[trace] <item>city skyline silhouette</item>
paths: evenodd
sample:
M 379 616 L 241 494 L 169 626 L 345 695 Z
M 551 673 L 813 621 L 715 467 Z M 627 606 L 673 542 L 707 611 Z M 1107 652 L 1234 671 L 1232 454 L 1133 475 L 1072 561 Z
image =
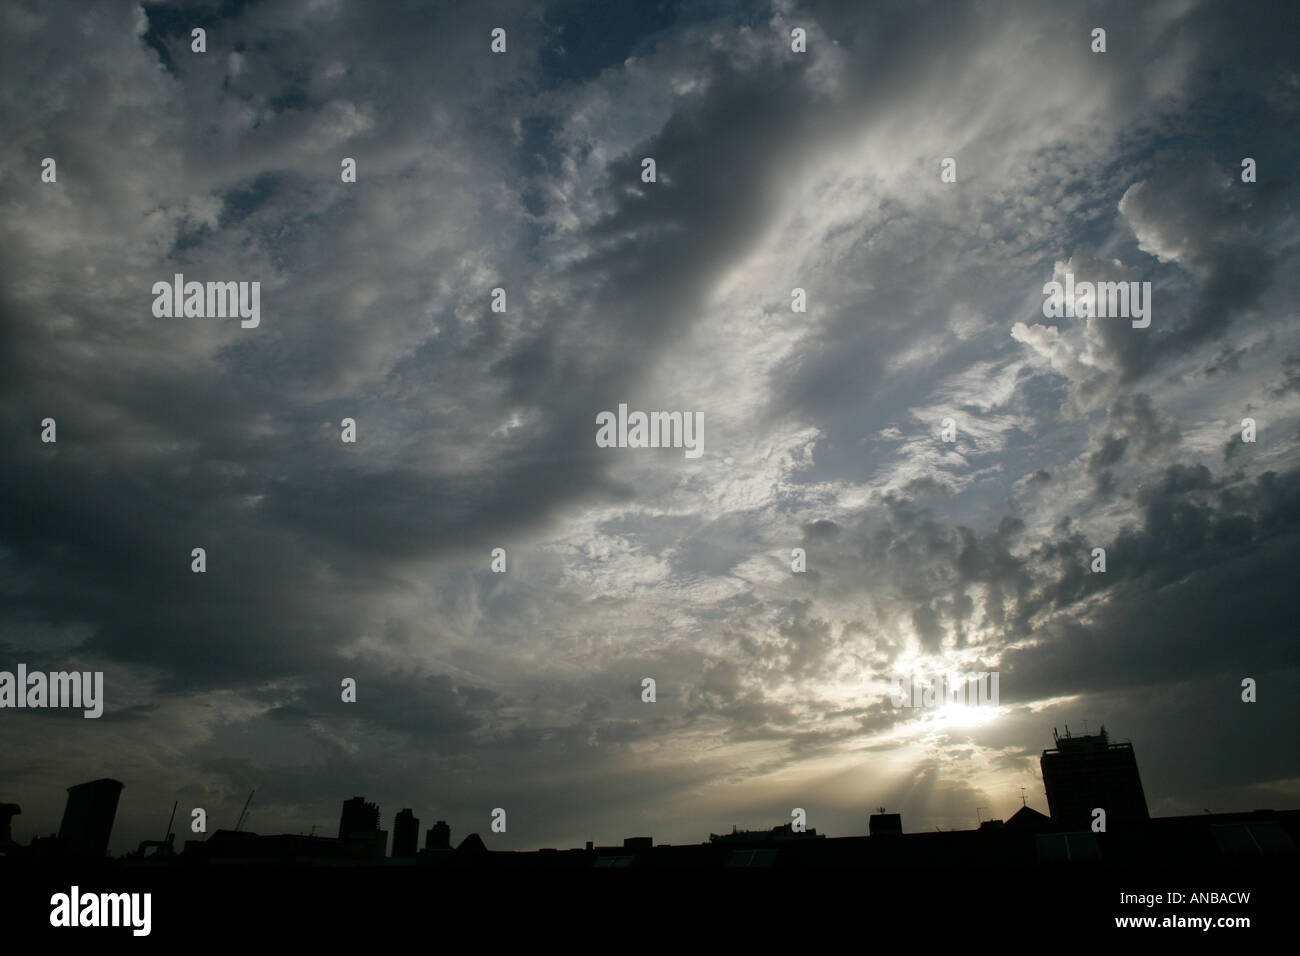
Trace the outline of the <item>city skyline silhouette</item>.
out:
M 730 924 L 857 917 L 872 942 L 914 906 L 919 934 L 957 913 L 1005 946 L 1059 880 L 1087 902 L 1046 904 L 1065 926 L 1128 916 L 1143 898 L 1293 870 L 1300 791 L 1300 321 L 1300 3 L 1217 0 L 668 0 L 615 4 L 594 0 L 19 0 L 0 6 L 0 862 L 0 926 L 81 933 L 121 884 L 171 943 L 269 920 L 277 944 L 377 912 L 456 929 L 474 913 L 490 933 L 576 921 L 562 948 L 643 937 L 675 945 L 678 913 Z M 799 871 L 798 885 L 724 905 L 710 885 L 637 876 L 667 869 Z M 639 879 L 659 896 L 608 934 L 584 922 Z
M 619 845 L 588 842 L 581 848 L 491 849 L 477 831 L 453 843 L 451 825 L 440 819 L 420 835 L 419 820 L 409 807 L 396 812 L 391 829 L 383 828 L 382 808 L 358 795 L 343 801 L 336 837 L 304 833 L 260 834 L 244 828 L 251 792 L 235 826 L 207 831 L 192 839 L 174 831 L 177 801 L 162 840 L 148 840 L 116 862 L 129 865 L 235 864 L 244 865 L 358 866 L 396 864 L 467 867 L 523 861 L 537 867 L 720 866 L 824 865 L 875 867 L 906 865 L 955 866 L 1149 860 L 1165 862 L 1178 854 L 1197 863 L 1296 860 L 1300 836 L 1300 809 L 1238 811 L 1182 817 L 1151 817 L 1131 742 L 1113 742 L 1103 724 L 1095 733 L 1053 732 L 1053 747 L 1043 749 L 1040 760 L 1050 813 L 1040 813 L 1022 796 L 1022 806 L 1007 818 L 982 819 L 975 828 L 948 829 L 948 841 L 901 839 L 929 835 L 904 828 L 902 813 L 880 805 L 868 818 L 869 843 L 863 845 L 861 833 L 830 837 L 807 824 L 805 809 L 795 808 L 796 820 L 763 829 L 733 829 L 696 844 L 655 843 L 652 836 L 626 836 Z M 8 864 L 104 861 L 123 784 L 110 778 L 71 786 L 59 832 L 23 845 L 12 838 L 12 818 L 22 813 L 18 804 L 0 802 L 0 855 Z

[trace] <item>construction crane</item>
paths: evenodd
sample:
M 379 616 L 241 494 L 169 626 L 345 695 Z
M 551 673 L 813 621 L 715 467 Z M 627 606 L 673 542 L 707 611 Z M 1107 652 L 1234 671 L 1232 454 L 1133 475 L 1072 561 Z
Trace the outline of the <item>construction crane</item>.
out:
M 252 788 L 235 826 L 235 832 L 239 832 L 247 818 L 249 805 L 257 788 Z
M 156 851 L 154 857 L 160 859 L 170 857 L 174 852 L 173 842 L 174 838 L 172 828 L 179 801 L 174 801 L 173 809 L 163 841 L 149 840 L 141 841 L 133 857 L 144 860 L 148 855 L 148 850 L 152 849 Z

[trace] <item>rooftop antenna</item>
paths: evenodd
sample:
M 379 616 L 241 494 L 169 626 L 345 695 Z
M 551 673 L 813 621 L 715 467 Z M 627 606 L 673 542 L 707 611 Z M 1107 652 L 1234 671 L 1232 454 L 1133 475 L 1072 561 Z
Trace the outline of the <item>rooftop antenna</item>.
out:
M 977 816 L 977 822 L 982 823 L 982 819 L 980 815 L 980 809 L 990 809 L 986 806 L 984 807 L 976 806 Z
M 255 787 L 250 793 L 236 823 L 235 832 L 239 832 L 246 819 L 248 812 L 248 807 L 255 792 Z
M 1026 807 L 1026 799 L 1025 792 L 1026 788 L 1024 786 L 1020 786 L 1019 788 L 1021 792 L 1022 802 L 1022 807 Z
M 886 814 L 887 810 L 885 806 L 878 806 L 876 811 L 880 814 Z

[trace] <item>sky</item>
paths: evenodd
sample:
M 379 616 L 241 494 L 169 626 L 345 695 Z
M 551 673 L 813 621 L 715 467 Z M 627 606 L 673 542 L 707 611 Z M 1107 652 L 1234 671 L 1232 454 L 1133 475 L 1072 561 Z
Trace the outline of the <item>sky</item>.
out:
M 503 850 L 607 844 L 643 834 L 672 844 L 789 822 L 795 807 L 828 836 L 862 835 L 876 806 L 901 813 L 906 831 L 967 828 L 1027 805 L 1048 812 L 1037 759 L 1067 725 L 1133 741 L 1152 815 L 1300 807 L 1297 623 L 1300 618 L 1300 351 L 1296 132 L 1300 92 L 1294 3 L 731 3 L 486 2 L 461 5 L 290 0 L 273 3 L 5 3 L 0 18 L 0 669 L 103 671 L 104 716 L 67 709 L 0 709 L 0 799 L 23 806 L 12 827 L 20 843 L 58 830 L 66 786 L 107 775 L 124 783 L 111 850 L 162 837 L 173 800 L 182 842 L 194 807 L 228 829 L 254 787 L 248 830 L 335 835 L 342 801 L 357 794 L 379 803 L 385 829 L 401 807 Z M 597 416 L 620 408 L 702 415 L 702 449 L 599 447 Z M 153 284 L 184 280 L 260 282 L 260 319 L 155 315 Z M 1044 285 L 1073 280 L 1149 283 L 1149 327 L 1116 316 L 1046 317 Z M 897 708 L 892 675 L 997 672 L 997 707 Z

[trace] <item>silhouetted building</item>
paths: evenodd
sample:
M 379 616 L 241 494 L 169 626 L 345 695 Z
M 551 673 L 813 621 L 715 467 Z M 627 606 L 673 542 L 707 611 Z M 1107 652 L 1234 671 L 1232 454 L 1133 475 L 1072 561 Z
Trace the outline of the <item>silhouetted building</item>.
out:
M 710 834 L 710 843 L 759 843 L 771 841 L 814 839 L 824 839 L 825 835 L 819 835 L 814 828 L 807 828 L 802 831 L 794 831 L 792 822 L 772 827 L 769 831 L 760 831 L 738 830 L 734 825 L 731 833 L 722 835 Z
M 1006 821 L 1005 828 L 1011 830 L 1036 832 L 1051 830 L 1051 818 L 1025 805 Z
M 175 857 L 175 833 L 169 831 L 164 840 L 144 840 L 139 843 L 136 851 L 126 854 L 122 859 L 134 861 L 142 861 L 146 860 L 156 863 L 168 861 Z
M 623 848 L 626 850 L 649 850 L 653 848 L 653 837 L 630 837 L 623 840 Z
M 364 797 L 358 796 L 344 802 L 339 829 L 339 839 L 346 839 L 355 834 L 370 834 L 379 830 L 379 809 L 376 804 L 366 802 Z
M 416 857 L 418 846 L 419 820 L 414 815 L 410 808 L 405 808 L 397 814 L 394 825 L 392 854 L 393 858 Z
M 212 865 L 246 865 L 349 866 L 383 864 L 387 831 L 359 831 L 346 840 L 295 834 L 267 835 L 222 829 L 216 831 L 203 841 L 193 840 L 186 841 L 183 856 L 186 863 Z
M 112 830 L 119 798 L 124 785 L 116 780 L 104 778 L 67 788 L 68 796 L 58 836 L 62 854 L 67 856 L 100 858 L 105 856 Z
M 1128 828 L 1149 821 L 1149 814 L 1131 742 L 1111 743 L 1104 726 L 1097 735 L 1071 736 L 1067 726 L 1065 737 L 1053 732 L 1056 747 L 1042 751 L 1040 762 L 1053 827 L 1068 830 L 1090 830 L 1095 807 L 1105 810 L 1106 831 Z
M 439 820 L 426 833 L 425 850 L 450 850 L 450 827 L 445 821 Z
M 489 852 L 478 833 L 472 833 L 464 839 L 460 845 L 453 851 L 452 860 L 458 863 L 464 863 L 468 861 L 480 861 L 489 856 Z
M 869 819 L 869 835 L 874 837 L 884 835 L 902 835 L 901 815 L 897 813 L 887 813 L 882 811 L 871 815 Z
M 22 813 L 19 805 L 10 803 L 2 803 L 0 807 L 0 851 L 13 844 L 11 829 L 11 818 Z

